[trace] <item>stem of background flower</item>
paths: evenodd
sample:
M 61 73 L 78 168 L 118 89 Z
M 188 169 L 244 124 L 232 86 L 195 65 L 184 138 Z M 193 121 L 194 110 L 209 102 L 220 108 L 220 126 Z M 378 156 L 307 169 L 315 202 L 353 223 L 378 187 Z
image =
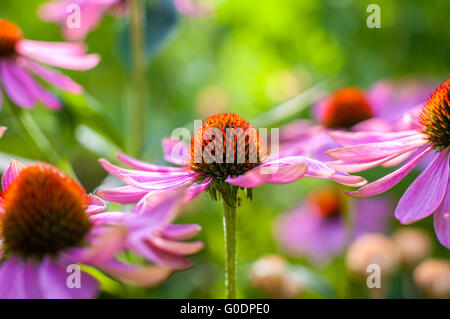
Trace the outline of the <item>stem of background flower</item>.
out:
M 52 163 L 59 167 L 63 171 L 71 176 L 76 179 L 78 179 L 70 163 L 67 159 L 63 159 L 55 149 L 34 120 L 32 116 L 29 111 L 18 107 L 11 104 L 11 108 L 18 122 L 23 130 L 41 153 L 44 158 L 46 162 Z
M 237 275 L 236 271 L 237 265 L 237 252 L 236 248 L 237 244 L 237 227 L 236 208 L 228 205 L 224 199 L 223 201 L 224 223 L 225 251 L 225 275 L 226 297 L 229 299 L 236 299 L 236 279 Z
M 128 151 L 132 156 L 139 156 L 142 149 L 145 131 L 145 119 L 146 95 L 145 91 L 146 87 L 145 64 L 144 47 L 144 25 L 145 21 L 143 5 L 144 1 L 140 0 L 131 0 L 130 36 L 131 40 L 132 62 L 132 95 L 131 104 L 128 109 L 129 111 L 127 127 L 129 132 Z

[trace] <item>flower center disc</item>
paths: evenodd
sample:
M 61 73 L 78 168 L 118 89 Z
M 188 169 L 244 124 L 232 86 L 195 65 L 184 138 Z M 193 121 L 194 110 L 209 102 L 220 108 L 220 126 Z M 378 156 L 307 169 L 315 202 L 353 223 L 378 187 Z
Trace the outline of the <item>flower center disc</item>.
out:
M 312 205 L 318 208 L 317 212 L 323 217 L 328 218 L 338 217 L 340 214 L 341 208 L 340 206 L 338 192 L 334 189 L 330 188 L 326 188 L 315 191 L 310 194 L 308 199 Z
M 48 254 L 54 255 L 66 248 L 80 245 L 91 226 L 90 222 L 86 213 L 87 201 L 83 188 L 71 179 L 63 175 L 55 168 L 49 165 L 40 164 L 26 167 L 1 196 L 3 200 L 2 206 L 5 212 L 1 220 L 1 236 L 6 253 L 12 253 L 27 256 L 41 257 Z
M 188 165 L 193 171 L 200 173 L 205 177 L 213 177 L 221 179 L 225 179 L 230 176 L 238 176 L 261 164 L 262 159 L 266 154 L 265 147 L 262 142 L 256 129 L 249 124 L 244 118 L 232 113 L 228 114 L 221 114 L 209 117 L 203 122 L 201 127 L 196 131 L 191 141 L 190 162 Z
M 18 41 L 22 39 L 22 32 L 19 27 L 15 24 L 7 20 L 0 19 L 0 56 L 5 56 L 11 54 L 15 52 L 15 45 Z
M 450 145 L 450 84 L 448 79 L 433 93 L 424 106 L 421 114 L 420 115 L 420 122 L 423 126 L 422 132 L 428 137 L 429 141 L 433 143 L 437 151 L 441 151 Z
M 335 92 L 327 103 L 325 107 L 324 125 L 330 128 L 350 128 L 355 125 L 374 116 L 371 108 L 367 100 L 363 91 L 357 88 L 350 87 L 341 89 Z

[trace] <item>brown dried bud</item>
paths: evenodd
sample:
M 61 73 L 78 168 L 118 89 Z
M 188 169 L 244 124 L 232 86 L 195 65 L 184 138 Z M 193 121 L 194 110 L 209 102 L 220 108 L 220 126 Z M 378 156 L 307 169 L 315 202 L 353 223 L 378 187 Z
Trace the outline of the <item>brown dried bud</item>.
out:
M 448 260 L 436 259 L 427 259 L 417 266 L 415 270 L 413 275 L 414 281 L 419 288 L 424 292 L 427 297 L 434 298 L 450 298 L 450 263 Z
M 432 243 L 429 235 L 425 232 L 419 229 L 408 227 L 409 228 L 398 229 L 392 236 L 393 240 L 399 249 L 401 253 L 401 257 L 404 264 L 408 267 L 413 267 L 428 256 L 429 256 L 432 250 Z

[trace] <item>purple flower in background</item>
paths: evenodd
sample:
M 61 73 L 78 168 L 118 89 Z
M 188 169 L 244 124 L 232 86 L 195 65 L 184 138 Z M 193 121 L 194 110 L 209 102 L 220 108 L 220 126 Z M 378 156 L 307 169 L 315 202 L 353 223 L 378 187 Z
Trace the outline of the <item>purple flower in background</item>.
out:
M 338 188 L 329 187 L 316 190 L 309 195 L 305 203 L 291 212 L 279 217 L 276 228 L 276 237 L 286 251 L 295 256 L 306 256 L 317 263 L 321 263 L 342 252 L 351 240 L 365 233 L 378 233 L 385 232 L 389 227 L 390 218 L 393 208 L 388 199 L 365 199 L 352 202 L 352 214 L 354 228 L 352 233 L 345 227 L 345 204 Z
M 448 188 L 449 179 L 450 137 L 450 84 L 448 79 L 431 96 L 423 107 L 418 123 L 418 129 L 393 133 L 365 132 L 354 133 L 348 132 L 336 132 L 332 134 L 336 141 L 344 147 L 329 151 L 328 155 L 338 160 L 329 164 L 346 172 L 357 172 L 388 163 L 392 165 L 403 163 L 400 168 L 378 180 L 350 193 L 354 197 L 368 197 L 383 193 L 399 183 L 419 162 L 427 154 L 432 154 L 432 160 L 404 193 L 395 210 L 395 217 L 403 224 L 409 224 L 434 214 L 434 226 L 438 239 L 445 247 L 450 248 L 450 188 Z
M 92 276 L 83 271 L 79 272 L 79 286 L 76 290 L 69 287 L 68 278 L 71 272 L 66 269 L 82 264 L 96 268 L 112 277 L 127 283 L 149 286 L 157 284 L 167 279 L 174 270 L 166 266 L 152 265 L 138 266 L 120 261 L 117 255 L 125 250 L 137 250 L 131 245 L 140 242 L 144 245 L 160 244 L 156 247 L 168 255 L 180 256 L 191 253 L 195 250 L 178 241 L 195 235 L 199 228 L 193 225 L 170 225 L 182 199 L 181 194 L 168 196 L 163 200 L 152 203 L 153 217 L 149 218 L 143 214 L 125 214 L 120 218 L 115 217 L 111 220 L 115 213 L 103 213 L 105 205 L 99 198 L 86 194 L 81 186 L 49 164 L 37 164 L 25 166 L 13 160 L 3 175 L 2 180 L 3 191 L 0 198 L 0 298 L 93 298 L 99 293 L 99 284 Z
M 85 39 L 87 35 L 99 25 L 106 14 L 110 14 L 118 16 L 123 16 L 128 14 L 129 10 L 129 0 L 53 0 L 42 5 L 39 9 L 39 15 L 45 21 L 56 23 L 61 25 L 64 38 L 70 41 L 80 41 Z M 196 0 L 173 0 L 175 6 L 181 14 L 197 17 L 208 17 L 211 13 L 211 9 L 205 2 Z M 73 15 L 77 13 L 76 8 L 79 8 L 79 25 L 68 26 L 76 22 Z
M 43 80 L 60 89 L 76 94 L 82 93 L 82 87 L 66 76 L 52 69 L 45 67 L 39 63 L 72 70 L 87 70 L 93 68 L 99 63 L 100 57 L 96 54 L 85 54 L 87 48 L 81 44 L 58 42 L 45 42 L 22 39 L 22 33 L 18 26 L 8 20 L 0 19 L 0 86 L 15 104 L 24 108 L 33 108 L 38 101 L 50 109 L 56 110 L 61 107 L 61 103 L 56 97 L 41 86 L 30 74 L 35 74 Z M 0 108 L 2 102 L 0 93 Z
M 325 152 L 338 146 L 328 135 L 329 130 L 338 129 L 350 129 L 356 131 L 369 131 L 390 132 L 414 128 L 415 122 L 412 120 L 433 89 L 429 84 L 410 80 L 405 83 L 400 84 L 387 81 L 381 81 L 375 84 L 366 92 L 359 88 L 353 87 L 342 88 L 325 97 L 314 106 L 313 112 L 314 122 L 309 120 L 298 120 L 282 128 L 280 132 L 281 152 L 288 154 L 306 154 L 321 161 L 330 161 Z
M 323 179 L 331 179 L 345 185 L 353 186 L 362 185 L 366 182 L 363 178 L 336 171 L 319 161 L 303 156 L 289 156 L 277 158 L 266 156 L 265 147 L 256 130 L 243 118 L 235 114 L 219 114 L 208 118 L 195 133 L 190 146 L 176 140 L 170 139 L 163 140 L 163 144 L 166 160 L 181 167 L 158 166 L 133 159 L 123 154 L 118 155 L 118 160 L 134 169 L 125 169 L 114 165 L 104 159 L 100 159 L 100 163 L 109 173 L 122 179 L 128 186 L 106 190 L 100 190 L 96 193 L 105 200 L 123 204 L 137 203 L 147 195 L 151 196 L 177 189 L 183 189 L 186 203 L 207 189 L 214 198 L 216 192 L 232 195 L 239 188 L 250 189 L 266 183 L 277 184 L 284 184 L 293 182 L 303 177 L 307 177 Z M 181 149 L 184 157 L 178 156 Z

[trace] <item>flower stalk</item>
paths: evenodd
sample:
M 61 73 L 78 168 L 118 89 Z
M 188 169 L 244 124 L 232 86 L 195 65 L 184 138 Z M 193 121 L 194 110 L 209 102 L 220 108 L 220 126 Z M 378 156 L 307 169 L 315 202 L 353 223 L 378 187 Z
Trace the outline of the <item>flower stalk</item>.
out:
M 132 99 L 131 106 L 128 108 L 129 112 L 127 125 L 130 132 L 130 138 L 127 144 L 129 147 L 129 153 L 134 156 L 139 156 L 142 149 L 145 131 L 145 117 L 146 95 L 145 91 L 146 87 L 145 66 L 144 45 L 144 30 L 145 18 L 143 12 L 144 1 L 140 0 L 131 0 L 130 32 L 132 57 Z
M 236 299 L 237 259 L 237 227 L 236 208 L 235 206 L 231 206 L 223 199 L 224 225 L 225 249 L 225 275 L 226 297 L 229 299 Z

